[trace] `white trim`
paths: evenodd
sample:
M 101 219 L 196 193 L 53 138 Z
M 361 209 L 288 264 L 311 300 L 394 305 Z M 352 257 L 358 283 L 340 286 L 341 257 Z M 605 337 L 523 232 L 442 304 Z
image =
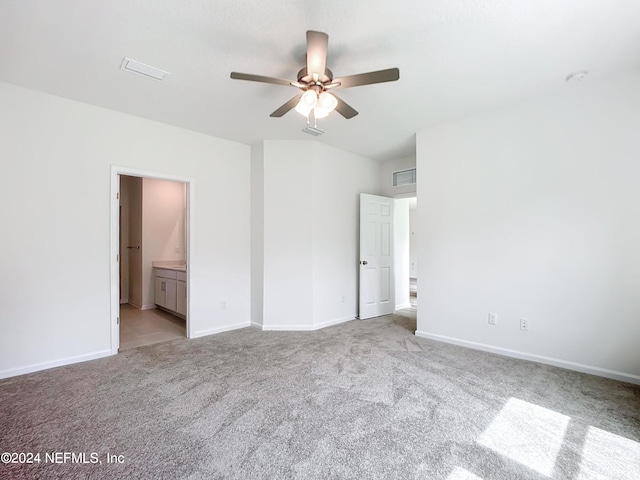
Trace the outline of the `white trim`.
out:
M 297 324 L 299 325 L 293 324 L 295 325 L 263 325 L 262 328 L 263 331 L 311 331 L 315 330 L 314 325 L 304 324 Z
M 0 379 L 36 372 L 48 369 L 97 359 L 113 355 L 110 348 L 91 353 L 49 361 L 18 368 L 0 371 Z
M 140 307 L 140 310 L 147 310 L 156 309 L 158 308 L 156 304 L 150 304 L 148 305 L 142 305 L 144 306 Z
M 111 331 L 110 336 L 111 354 L 117 354 L 119 346 L 119 326 L 118 321 L 120 305 L 119 296 L 119 263 L 116 259 L 119 253 L 119 175 L 124 175 L 173 181 L 185 183 L 187 190 L 187 266 L 187 309 L 186 322 L 187 338 L 194 338 L 192 331 L 192 324 L 190 312 L 191 308 L 191 266 L 196 257 L 192 232 L 195 227 L 195 217 L 194 213 L 195 199 L 195 189 L 194 180 L 189 177 L 137 169 L 121 166 L 111 165 L 110 239 L 111 277 L 110 286 L 111 304 Z M 142 309 L 155 308 L 155 304 L 153 307 L 143 306 Z
M 355 314 L 350 316 L 342 317 L 318 323 L 314 323 L 313 330 L 316 330 L 343 323 L 356 319 Z
M 250 326 L 255 328 L 262 329 L 262 325 L 263 324 L 252 321 L 251 320 Z
M 260 328 L 265 331 L 313 331 L 322 329 L 327 327 L 332 326 L 350 321 L 356 319 L 354 315 L 345 317 L 338 318 L 310 325 L 309 324 L 279 325 L 264 325 Z
M 119 242 L 120 228 L 119 224 L 120 202 L 119 196 L 120 184 L 118 176 L 120 172 L 112 166 L 111 171 L 110 198 L 110 299 L 111 311 L 110 354 L 117 354 L 119 346 L 119 317 L 120 313 L 119 292 L 120 288 L 119 281 L 119 263 L 117 259 L 119 255 Z
M 251 323 L 247 321 L 237 324 L 232 325 L 228 325 L 211 329 L 201 330 L 193 332 L 192 336 L 189 338 L 197 338 L 228 331 L 240 329 L 250 327 Z
M 640 385 L 640 376 L 626 373 L 559 359 L 533 354 L 518 351 L 460 339 L 416 330 L 415 335 L 419 337 L 456 345 L 506 356 L 550 365 L 575 371 Z
M 410 303 L 404 303 L 406 304 L 396 305 L 395 309 L 398 310 L 406 309 L 408 308 L 412 308 L 412 304 Z

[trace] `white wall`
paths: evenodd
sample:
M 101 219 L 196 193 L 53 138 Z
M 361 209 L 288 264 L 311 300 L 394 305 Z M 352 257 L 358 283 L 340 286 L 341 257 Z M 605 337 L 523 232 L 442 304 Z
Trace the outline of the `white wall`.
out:
M 390 197 L 398 197 L 415 196 L 416 190 L 416 184 L 393 186 L 393 173 L 396 172 L 416 168 L 416 159 L 415 155 L 410 156 L 397 159 L 388 160 L 381 163 L 380 174 L 380 180 L 382 191 L 382 195 Z
M 251 321 L 252 325 L 259 327 L 263 326 L 264 270 L 264 145 L 262 141 L 251 146 Z
M 155 303 L 155 286 L 152 262 L 157 261 L 183 261 L 185 233 L 185 183 L 149 178 L 142 178 L 142 206 L 143 210 L 142 219 L 142 234 L 143 304 L 143 308 L 153 308 Z
M 311 141 L 264 141 L 264 272 L 263 327 L 284 329 L 295 328 L 301 325 L 311 325 L 313 317 L 312 307 L 313 289 L 313 269 L 311 191 L 309 180 L 312 174 Z
M 313 241 L 313 323 L 315 328 L 352 319 L 357 315 L 359 259 L 359 193 L 379 194 L 379 162 L 313 141 L 311 142 L 313 155 L 312 172 L 312 190 L 311 205 Z
M 566 86 L 563 92 L 419 132 L 417 138 L 419 207 L 418 211 L 420 307 L 418 313 L 418 334 L 535 359 L 640 383 L 640 303 L 637 296 L 640 291 L 640 160 L 640 76 L 632 75 L 621 78 Z M 498 326 L 487 325 L 488 312 L 498 313 Z M 529 332 L 519 331 L 519 317 L 529 319 Z
M 395 280 L 396 294 L 395 292 L 396 309 L 408 308 L 411 307 L 410 296 L 410 224 L 409 220 L 411 199 L 407 198 L 402 198 L 394 200 L 394 245 L 395 267 Z
M 360 192 L 377 193 L 379 182 L 379 164 L 372 160 L 312 141 L 265 141 L 262 147 L 263 161 L 258 161 L 260 151 L 253 147 L 261 171 L 255 174 L 255 178 L 263 177 L 263 246 L 261 251 L 264 259 L 262 325 L 264 329 L 288 329 L 309 330 L 355 318 L 357 310 L 358 234 L 358 204 Z M 259 243 L 259 233 L 253 233 L 253 239 Z M 259 228 L 259 213 L 253 227 Z
M 195 195 L 190 273 L 190 323 L 195 336 L 248 325 L 250 314 L 250 227 L 249 222 L 250 150 L 247 146 L 14 86 L 0 82 L 0 154 L 3 182 L 0 199 L 3 206 L 3 230 L 12 234 L 2 236 L 2 285 L 0 297 L 0 376 L 4 377 L 66 363 L 107 355 L 110 351 L 110 166 L 114 164 L 148 171 L 169 173 L 194 179 Z M 220 311 L 220 301 L 227 301 L 227 310 Z

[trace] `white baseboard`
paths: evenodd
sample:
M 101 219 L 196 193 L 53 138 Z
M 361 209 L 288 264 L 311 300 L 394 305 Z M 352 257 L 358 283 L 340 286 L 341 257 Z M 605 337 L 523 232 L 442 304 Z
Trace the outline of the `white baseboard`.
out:
M 52 368 L 62 366 L 93 360 L 113 355 L 111 349 L 108 349 L 86 354 L 40 363 L 17 368 L 0 371 L 0 379 L 22 375 Z
M 252 325 L 248 320 L 247 322 L 230 325 L 203 330 L 195 331 L 191 336 L 192 339 L 210 335 L 239 329 L 249 327 Z
M 404 303 L 406 304 L 396 305 L 395 310 L 399 310 L 408 308 L 412 308 L 412 307 L 411 303 Z
M 313 331 L 314 329 L 313 325 L 307 325 L 303 324 L 295 325 L 274 325 L 264 324 L 261 328 L 265 331 Z
M 253 322 L 253 320 L 250 324 L 250 326 L 255 328 L 262 329 L 262 324 L 257 322 Z
M 610 370 L 560 359 L 517 351 L 494 346 L 426 332 L 416 330 L 415 336 L 457 345 L 473 349 L 484 351 L 501 355 L 550 365 L 575 371 L 640 385 L 640 376 L 617 371 Z
M 313 324 L 313 330 L 316 330 L 344 323 L 353 320 L 355 320 L 355 315 L 350 315 L 352 316 L 348 316 L 334 319 L 318 323 Z
M 313 331 L 354 320 L 357 317 L 353 316 L 347 316 L 309 325 L 310 324 L 278 325 L 262 325 L 262 330 L 269 331 Z
M 148 304 L 146 305 L 142 305 L 144 306 L 140 307 L 140 310 L 147 310 L 154 309 L 158 308 L 156 304 Z
M 120 305 L 126 304 L 129 303 L 128 300 L 129 299 L 123 298 L 121 299 L 120 300 Z

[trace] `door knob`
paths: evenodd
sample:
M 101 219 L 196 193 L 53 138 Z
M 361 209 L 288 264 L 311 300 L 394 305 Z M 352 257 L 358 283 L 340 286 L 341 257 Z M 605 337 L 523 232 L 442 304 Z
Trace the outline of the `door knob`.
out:
M 367 265 L 368 263 L 368 261 L 364 260 L 366 261 L 363 261 L 359 262 L 363 265 Z

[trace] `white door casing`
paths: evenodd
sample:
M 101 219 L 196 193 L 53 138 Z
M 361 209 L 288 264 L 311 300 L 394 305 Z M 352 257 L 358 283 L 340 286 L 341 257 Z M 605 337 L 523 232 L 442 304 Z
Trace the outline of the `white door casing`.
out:
M 186 192 L 187 205 L 186 212 L 186 253 L 185 260 L 189 266 L 186 272 L 186 317 L 187 338 L 192 338 L 192 321 L 190 311 L 190 286 L 191 266 L 194 262 L 193 236 L 189 233 L 194 230 L 195 220 L 194 210 L 195 190 L 195 184 L 193 178 L 112 165 L 111 170 L 110 246 L 110 268 L 111 286 L 110 290 L 111 318 L 110 341 L 112 354 L 117 354 L 120 342 L 119 334 L 120 312 L 120 286 L 119 282 L 120 244 L 120 227 L 119 223 L 120 211 L 120 175 L 153 178 L 185 183 L 187 187 Z
M 394 200 L 391 198 L 361 193 L 360 198 L 360 255 L 359 278 L 359 319 L 365 319 L 393 313 L 395 306 L 395 287 L 393 229 Z

